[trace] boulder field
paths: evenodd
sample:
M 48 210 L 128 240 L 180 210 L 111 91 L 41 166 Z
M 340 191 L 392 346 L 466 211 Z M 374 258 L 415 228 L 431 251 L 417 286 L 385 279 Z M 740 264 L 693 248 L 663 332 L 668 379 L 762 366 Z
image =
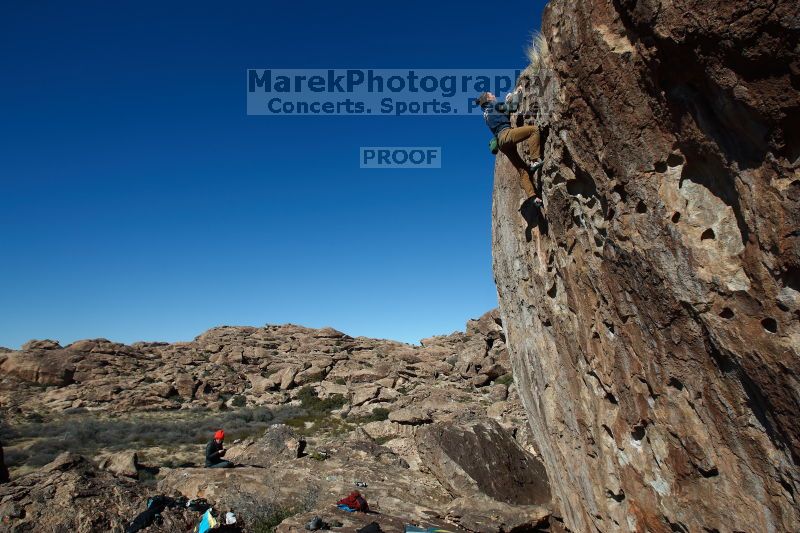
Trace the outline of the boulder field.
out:
M 316 515 L 347 533 L 376 520 L 386 531 L 397 531 L 407 524 L 461 531 L 530 531 L 551 529 L 552 506 L 547 474 L 539 458 L 513 381 L 504 333 L 496 310 L 468 323 L 465 331 L 423 340 L 419 346 L 365 338 L 354 338 L 330 328 L 314 329 L 297 326 L 217 327 L 186 343 L 139 343 L 129 346 L 101 339 L 80 341 L 63 347 L 56 341 L 31 341 L 18 351 L 0 353 L 0 396 L 12 482 L 0 486 L 0 512 L 3 526 L 12 531 L 34 531 L 38 527 L 68 527 L 75 531 L 120 530 L 145 508 L 146 498 L 156 495 L 205 499 L 221 512 L 236 511 L 245 532 L 258 530 L 264 524 L 282 522 L 278 531 L 297 531 Z M 232 469 L 202 469 L 204 445 L 216 427 L 200 433 L 200 441 L 177 448 L 169 445 L 175 433 L 155 432 L 155 442 L 148 442 L 147 427 L 158 421 L 209 420 L 259 408 L 268 428 L 253 432 L 246 426 L 228 432 L 226 458 L 238 465 Z M 110 449 L 93 449 L 82 456 L 69 449 L 41 468 L 13 462 L 48 436 L 59 446 L 59 436 L 47 435 L 48 428 L 92 423 L 100 431 L 143 432 L 143 438 L 121 445 L 103 440 Z M 200 519 L 188 510 L 167 508 L 163 524 L 155 523 L 147 531 L 176 531 Z M 338 510 L 334 503 L 354 490 L 361 490 L 376 514 L 355 515 Z M 41 426 L 41 438 L 30 429 Z

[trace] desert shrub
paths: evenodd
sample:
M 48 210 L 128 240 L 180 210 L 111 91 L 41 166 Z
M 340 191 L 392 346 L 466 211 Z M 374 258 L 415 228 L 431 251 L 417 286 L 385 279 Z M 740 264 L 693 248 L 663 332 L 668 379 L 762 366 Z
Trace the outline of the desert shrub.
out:
M 311 459 L 318 461 L 323 461 L 327 460 L 328 456 L 325 454 L 321 453 L 317 451 L 312 451 L 312 452 L 308 454 Z
M 352 422 L 364 424 L 367 423 L 387 420 L 390 412 L 389 409 L 381 407 L 377 407 L 373 409 L 371 414 L 366 416 L 360 417 L 355 417 L 351 419 Z
M 510 373 L 508 373 L 501 376 L 495 380 L 495 384 L 510 385 L 513 383 L 513 375 Z
M 302 512 L 307 512 L 312 510 L 317 505 L 321 491 L 320 487 L 314 484 L 310 484 L 306 489 L 296 507 Z
M 234 395 L 231 401 L 231 405 L 235 407 L 244 407 L 246 403 L 246 401 L 245 397 L 240 395 L 236 395 L 235 397 Z
M 375 407 L 372 412 L 372 418 L 376 421 L 382 421 L 387 420 L 390 412 L 389 409 L 381 407 Z
M 333 410 L 338 409 L 347 403 L 343 395 L 339 394 L 335 394 L 325 399 L 320 399 L 316 391 L 310 386 L 306 386 L 299 390 L 297 397 L 301 402 L 302 408 L 308 412 L 314 414 L 318 414 L 327 413 Z
M 288 508 L 278 507 L 267 512 L 254 517 L 251 523 L 251 530 L 255 533 L 274 533 L 277 527 L 285 520 L 297 514 L 296 510 Z
M 27 450 L 11 449 L 5 449 L 4 452 L 4 459 L 6 464 L 10 466 L 17 465 L 27 464 L 30 454 Z
M 138 480 L 140 484 L 150 487 L 155 488 L 157 484 L 157 480 L 156 473 L 152 470 L 147 468 L 143 468 L 138 471 Z
M 346 380 L 342 377 L 337 377 L 334 381 L 335 384 L 340 385 L 346 385 Z
M 269 496 L 257 499 L 254 495 L 240 492 L 231 496 L 231 502 L 237 513 L 242 519 L 243 523 L 247 525 L 247 530 L 256 533 L 273 533 L 278 525 L 288 518 L 300 513 L 311 510 L 316 505 L 319 494 L 319 488 L 311 484 L 298 501 L 288 504 L 277 502 L 274 496 Z

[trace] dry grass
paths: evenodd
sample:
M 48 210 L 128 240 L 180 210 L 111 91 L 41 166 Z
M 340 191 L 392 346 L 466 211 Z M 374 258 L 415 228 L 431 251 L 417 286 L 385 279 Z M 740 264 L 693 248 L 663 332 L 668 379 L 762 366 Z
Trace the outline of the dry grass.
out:
M 277 500 L 276 495 L 272 494 L 264 497 L 237 491 L 229 496 L 231 504 L 238 516 L 246 526 L 246 530 L 255 533 L 274 533 L 278 525 L 287 519 L 297 514 L 310 511 L 315 508 L 320 496 L 320 488 L 312 483 L 305 490 L 298 499 L 292 502 L 282 502 Z
M 529 61 L 529 65 L 526 70 L 528 70 L 534 75 L 539 73 L 545 66 L 549 58 L 549 47 L 546 39 L 541 33 L 537 32 L 532 36 L 530 45 L 528 47 L 526 53 Z
M 12 468 L 36 468 L 48 463 L 62 452 L 69 451 L 91 457 L 102 451 L 141 450 L 158 446 L 177 451 L 187 447 L 194 447 L 196 455 L 202 460 L 202 445 L 207 442 L 216 429 L 225 428 L 232 439 L 261 434 L 268 426 L 298 414 L 297 408 L 280 408 L 273 411 L 264 407 L 254 407 L 218 412 L 204 410 L 137 413 L 116 417 L 87 412 L 78 412 L 34 419 L 26 423 L 12 425 L 0 424 L 0 439 L 6 447 L 6 464 Z M 179 458 L 162 457 L 162 461 L 175 460 Z

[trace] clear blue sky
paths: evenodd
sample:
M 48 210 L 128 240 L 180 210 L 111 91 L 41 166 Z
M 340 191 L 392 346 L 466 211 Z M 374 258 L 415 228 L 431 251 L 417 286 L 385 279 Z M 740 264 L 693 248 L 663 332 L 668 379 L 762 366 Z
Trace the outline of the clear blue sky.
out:
M 544 1 L 466 2 L 279 2 L 69 2 L 13 0 L 4 4 L 0 29 L 0 346 L 17 347 L 30 338 L 54 338 L 66 343 L 82 338 L 104 337 L 123 342 L 142 340 L 189 340 L 211 326 L 292 322 L 315 327 L 330 325 L 347 333 L 415 342 L 428 335 L 452 332 L 497 304 L 491 269 L 491 197 L 493 158 L 486 147 L 490 135 L 479 117 L 283 117 L 246 115 L 246 68 L 524 68 L 526 45 L 539 23 Z M 357 150 L 363 146 L 442 146 L 441 170 L 360 170 Z

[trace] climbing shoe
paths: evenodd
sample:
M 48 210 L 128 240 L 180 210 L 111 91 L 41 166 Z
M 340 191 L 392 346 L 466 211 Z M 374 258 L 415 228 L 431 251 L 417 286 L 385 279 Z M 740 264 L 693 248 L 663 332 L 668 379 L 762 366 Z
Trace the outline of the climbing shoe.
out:
M 320 517 L 316 516 L 310 521 L 306 524 L 305 529 L 311 531 L 315 531 L 320 530 L 323 526 L 323 522 Z
M 529 165 L 529 170 L 532 174 L 533 173 L 540 169 L 543 165 L 543 161 L 541 160 L 537 160 Z
M 529 206 L 532 204 L 540 209 L 543 207 L 542 199 L 536 196 L 521 199 L 518 208 L 519 211 L 522 212 Z

